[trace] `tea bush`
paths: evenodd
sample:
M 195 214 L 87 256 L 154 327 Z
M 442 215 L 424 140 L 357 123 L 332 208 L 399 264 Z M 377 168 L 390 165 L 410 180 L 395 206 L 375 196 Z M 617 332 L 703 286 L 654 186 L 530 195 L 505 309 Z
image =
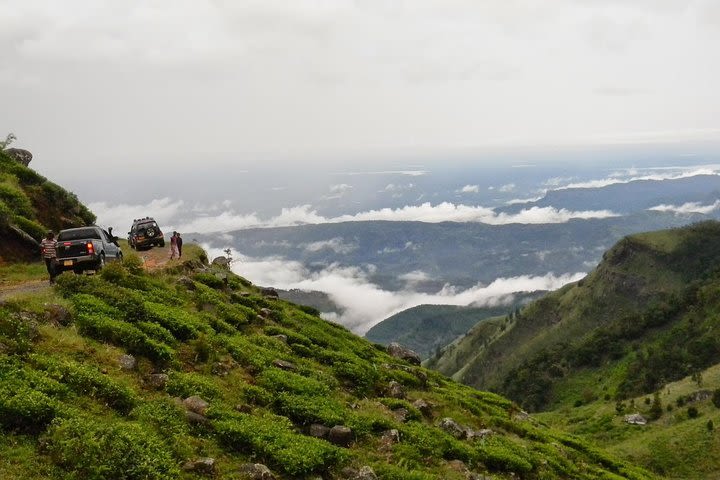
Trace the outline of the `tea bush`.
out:
M 374 470 L 378 477 L 384 480 L 437 480 L 436 476 L 424 472 L 413 470 L 408 470 L 402 467 L 389 464 L 375 464 L 373 466 Z
M 16 215 L 22 216 L 28 218 L 32 218 L 34 217 L 32 205 L 29 199 L 20 187 L 7 183 L 0 183 L 0 200 L 4 202 Z
M 220 396 L 220 390 L 210 379 L 203 375 L 193 373 L 171 372 L 166 387 L 166 391 L 171 395 L 186 398 L 195 395 L 197 395 L 207 400 L 215 398 Z
M 225 283 L 222 279 L 217 277 L 211 273 L 197 273 L 192 276 L 193 281 L 199 282 L 209 287 L 217 290 L 221 290 L 225 288 Z
M 177 341 L 170 331 L 158 324 L 144 321 L 140 321 L 135 324 L 136 327 L 151 338 L 169 345 L 173 345 L 177 343 Z
M 196 337 L 202 331 L 207 331 L 207 326 L 191 313 L 183 309 L 152 302 L 144 302 L 145 320 L 157 323 L 168 330 L 179 340 L 184 341 Z
M 236 449 L 248 449 L 282 471 L 290 475 L 300 476 L 323 470 L 337 465 L 346 459 L 347 455 L 340 449 L 323 440 L 292 433 L 292 424 L 284 417 L 270 416 L 262 417 L 239 414 L 233 418 L 214 422 L 215 429 L 219 437 L 228 447 Z
M 52 379 L 68 385 L 77 394 L 84 395 L 103 400 L 111 407 L 121 412 L 126 413 L 132 409 L 137 401 L 134 391 L 128 387 L 117 383 L 90 366 L 66 360 L 58 360 L 48 356 L 34 355 L 31 360 L 37 368 L 45 371 Z
M 131 353 L 144 356 L 152 361 L 162 365 L 170 363 L 173 359 L 174 352 L 170 347 L 150 337 L 134 325 L 121 321 L 113 320 L 107 317 L 99 315 L 91 316 L 84 314 L 77 314 L 76 323 L 81 333 L 102 341 L 107 341 L 116 345 L 124 346 Z
M 280 393 L 276 398 L 275 403 L 278 413 L 288 417 L 297 423 L 303 425 L 318 423 L 330 427 L 344 423 L 346 415 L 346 407 L 333 398 L 312 396 L 296 395 L 288 393 Z
M 396 410 L 401 408 L 405 409 L 409 413 L 405 416 L 409 420 L 422 420 L 422 413 L 409 402 L 405 400 L 401 399 L 391 398 L 379 398 L 378 401 L 392 410 Z
M 329 395 L 329 388 L 324 384 L 314 379 L 302 376 L 295 373 L 286 371 L 276 368 L 268 368 L 255 378 L 257 383 L 269 391 L 278 393 L 283 392 L 290 392 L 302 395 L 315 396 Z
M 167 480 L 177 478 L 181 473 L 170 451 L 162 440 L 139 424 L 132 422 L 105 422 L 84 418 L 71 418 L 54 421 L 45 438 L 46 448 L 54 462 L 70 471 L 79 478 L 91 480 L 104 480 L 110 478 L 133 480 Z
M 478 458 L 490 468 L 502 471 L 510 471 L 527 473 L 533 471 L 533 466 L 527 459 L 527 451 L 519 445 L 515 445 L 501 437 L 494 436 L 477 447 Z
M 265 389 L 261 387 L 254 385 L 244 385 L 241 390 L 241 393 L 245 400 L 249 403 L 261 406 L 266 406 L 272 403 L 274 399 L 274 395 L 269 392 Z
M 0 308 L 0 351 L 11 354 L 23 354 L 32 350 L 33 341 L 37 338 L 37 332 L 28 319 L 23 317 L 17 313 Z
M 0 386 L 0 424 L 6 429 L 15 429 L 26 432 L 33 433 L 41 431 L 56 417 L 61 408 L 58 401 L 41 392 L 19 382 L 3 382 Z
M 47 233 L 48 229 L 39 223 L 34 221 L 18 215 L 13 216 L 13 223 L 37 241 L 41 241 Z
M 374 365 L 368 366 L 367 363 L 353 362 L 340 362 L 333 364 L 332 369 L 334 374 L 337 379 L 342 381 L 345 385 L 353 390 L 360 396 L 368 395 L 374 392 L 380 379 L 380 375 Z
M 419 422 L 411 421 L 401 426 L 400 429 L 404 444 L 410 445 L 416 449 L 421 457 L 429 457 L 438 459 L 443 458 L 448 460 L 457 459 L 466 462 L 470 462 L 474 457 L 474 453 L 469 445 L 436 428 L 431 428 Z
M 265 334 L 269 336 L 278 335 L 284 335 L 287 337 L 287 341 L 288 345 L 293 345 L 298 344 L 303 345 L 308 347 L 312 346 L 312 342 L 308 338 L 303 335 L 299 334 L 292 330 L 285 328 L 277 326 L 267 326 L 264 330 Z
M 249 336 L 233 335 L 235 336 L 221 338 L 225 347 L 235 360 L 253 372 L 259 372 L 270 366 L 275 359 L 280 356 L 271 350 L 257 345 L 250 340 L 255 337 Z

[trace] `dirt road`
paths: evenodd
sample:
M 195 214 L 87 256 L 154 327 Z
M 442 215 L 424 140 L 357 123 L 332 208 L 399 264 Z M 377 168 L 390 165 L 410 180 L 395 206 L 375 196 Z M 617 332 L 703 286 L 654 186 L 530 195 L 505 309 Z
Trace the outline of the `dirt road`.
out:
M 0 301 L 2 301 L 17 295 L 37 293 L 48 290 L 50 287 L 48 280 L 34 280 L 5 286 L 0 286 Z
M 160 269 L 172 262 L 178 262 L 178 260 L 169 260 L 169 247 L 154 247 L 148 250 L 135 251 L 125 244 L 122 248 L 124 255 L 136 254 L 142 259 L 146 269 L 152 271 Z M 50 288 L 49 280 L 29 280 L 24 282 L 5 284 L 0 283 L 0 301 L 6 300 L 12 297 L 20 295 L 39 293 L 46 291 Z

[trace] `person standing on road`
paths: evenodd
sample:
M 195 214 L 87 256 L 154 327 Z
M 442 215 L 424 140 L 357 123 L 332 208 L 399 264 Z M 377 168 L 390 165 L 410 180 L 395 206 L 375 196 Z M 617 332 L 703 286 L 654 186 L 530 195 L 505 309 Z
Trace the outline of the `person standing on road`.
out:
M 41 249 L 41 253 L 46 265 L 49 276 L 49 280 L 52 285 L 55 281 L 56 273 L 57 249 L 57 243 L 54 238 L 54 233 L 49 230 L 45 239 L 43 239 L 40 245 Z
M 172 237 L 171 235 L 170 244 L 170 260 L 174 259 L 175 257 L 179 258 L 178 248 L 177 243 L 177 232 L 174 231 Z
M 176 232 L 176 242 L 178 254 L 178 258 L 179 260 L 182 256 L 182 249 L 183 241 L 181 237 L 180 233 Z

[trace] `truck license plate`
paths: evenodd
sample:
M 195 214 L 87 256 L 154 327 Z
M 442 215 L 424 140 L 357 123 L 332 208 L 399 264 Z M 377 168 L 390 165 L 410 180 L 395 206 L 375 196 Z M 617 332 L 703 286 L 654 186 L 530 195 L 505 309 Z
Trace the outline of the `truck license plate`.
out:
M 65 260 L 63 263 L 64 266 L 71 266 L 73 265 L 73 261 L 71 260 Z

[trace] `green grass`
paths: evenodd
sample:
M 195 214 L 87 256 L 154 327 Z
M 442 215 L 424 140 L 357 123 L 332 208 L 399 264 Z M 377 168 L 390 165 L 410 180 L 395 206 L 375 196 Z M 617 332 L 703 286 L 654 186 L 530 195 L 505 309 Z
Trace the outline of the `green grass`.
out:
M 447 462 L 460 459 L 482 474 L 506 480 L 521 471 L 530 478 L 597 478 L 599 473 L 619 470 L 615 461 L 609 463 L 589 445 L 562 446 L 557 432 L 509 417 L 516 406 L 499 396 L 470 389 L 432 372 L 389 357 L 384 350 L 288 302 L 266 299 L 246 281 L 232 275 L 226 286 L 200 275 L 192 290 L 177 285 L 178 275 L 193 275 L 186 267 L 174 266 L 148 274 L 131 263 L 95 276 L 61 275 L 57 287 L 39 295 L 13 300 L 0 306 L 0 425 L 0 476 L 12 478 L 196 478 L 180 471 L 184 462 L 202 455 L 218 459 L 218 478 L 230 478 L 239 463 L 260 462 L 269 465 L 278 479 L 301 478 L 308 475 L 335 476 L 346 466 L 372 465 L 383 478 L 460 478 Z M 453 438 L 435 425 L 445 415 L 473 428 L 493 428 L 494 438 L 481 443 Z M 351 426 L 354 442 L 346 449 L 306 435 L 310 423 Z M 206 425 L 187 422 L 183 407 L 175 399 L 198 395 L 210 403 Z M 379 443 L 383 431 L 393 428 L 401 430 L 402 443 L 382 449 Z M 384 398 L 390 380 L 403 383 L 409 400 Z M 153 389 L 147 382 L 148 374 L 166 371 L 170 377 L 165 389 Z M 409 403 L 419 398 L 432 402 L 435 418 L 426 417 Z M 119 367 L 119 357 L 128 352 L 136 357 L 138 366 L 128 372 Z M 70 311 L 62 325 L 48 315 L 57 304 Z M 392 409 L 406 408 L 407 423 L 398 422 Z M 261 308 L 270 308 L 273 314 L 261 322 L 255 322 Z M 294 371 L 277 368 L 277 359 L 293 363 Z M 648 473 L 625 478 L 653 478 Z M 570 469 L 566 456 L 579 465 Z M 272 336 L 287 335 L 287 343 Z
M 47 280 L 48 276 L 47 270 L 44 262 L 39 261 L 30 263 L 13 263 L 0 265 L 0 287 L 22 283 L 30 281 Z

